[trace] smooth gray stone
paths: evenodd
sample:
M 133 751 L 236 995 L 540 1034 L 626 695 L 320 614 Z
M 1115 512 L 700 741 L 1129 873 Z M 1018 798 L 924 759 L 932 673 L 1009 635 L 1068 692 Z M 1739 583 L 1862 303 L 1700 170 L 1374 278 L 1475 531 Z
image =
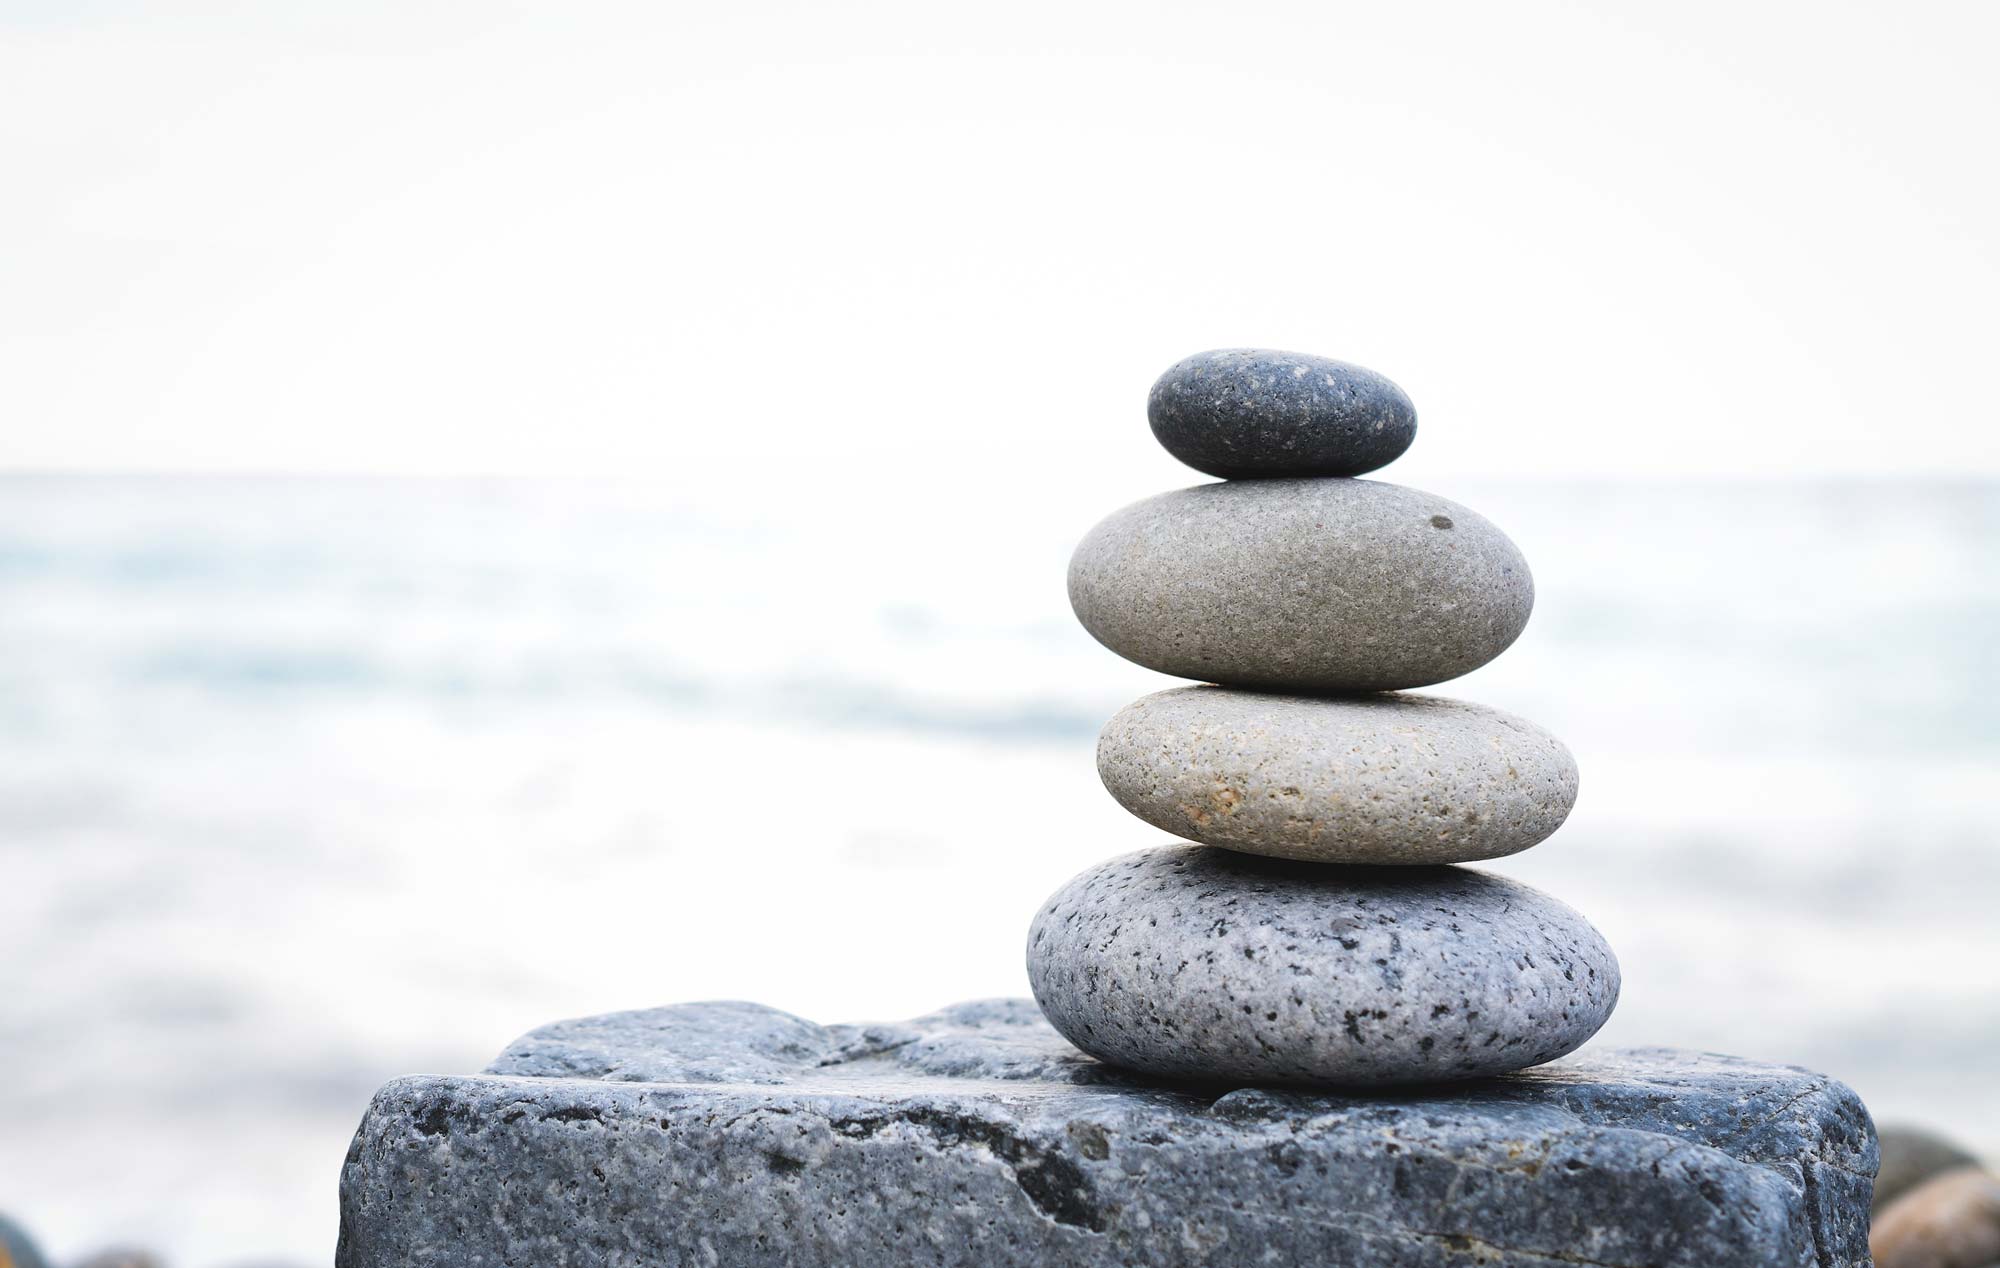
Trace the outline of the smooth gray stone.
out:
M 1934 1175 L 1978 1162 L 1976 1157 L 1959 1145 L 1932 1131 L 1910 1125 L 1890 1124 L 1879 1130 L 1880 1163 L 1873 1192 L 1873 1206 L 1878 1211 L 1896 1198 Z
M 864 1264 L 983 1268 L 1326 1264 L 1352 1268 L 1772 1268 L 1858 1268 L 1866 1263 L 1866 1219 L 1875 1143 L 1865 1110 L 1846 1087 L 1798 1069 L 1669 1050 L 1598 1051 L 1483 1084 L 1361 1097 L 1149 1082 L 1097 1064 L 1058 1038 L 1026 1000 L 967 1003 L 909 1023 L 819 1028 L 770 1010 L 690 1005 L 544 1029 L 484 1076 L 400 1078 L 376 1094 L 343 1168 L 339 1268 L 693 1268 L 846 1268 Z M 572 1032 L 589 1035 L 569 1077 L 539 1076 Z M 678 1069 L 673 1082 L 628 1082 L 597 1070 Z M 766 1081 L 734 1082 L 738 1070 L 755 1067 Z
M 1499 857 L 1527 849 L 1560 828 L 1577 797 L 1578 775 L 1573 756 L 1557 738 L 1520 718 L 1482 705 L 1427 696 L 1310 697 L 1197 685 L 1151 694 L 1126 707 L 1102 728 L 1096 752 L 1099 775 L 1117 802 L 1148 824 L 1194 841 L 1262 855 L 1311 861 L 1379 865 L 1447 864 Z
M 1148 393 L 1148 418 L 1155 438 L 1177 459 L 1208 474 L 1226 478 L 1359 475 L 1390 463 L 1408 449 L 1416 433 L 1417 415 L 1409 396 L 1387 378 L 1368 369 L 1324 357 L 1263 349 L 1226 349 L 1195 354 L 1169 367 Z
M 1092 529 L 1073 552 L 1067 583 L 1072 607 L 1089 633 L 1121 656 L 1162 673 L 1229 685 L 1303 691 L 1380 691 L 1426 686 L 1466 674 L 1499 654 L 1520 634 L 1533 605 L 1533 583 L 1526 561 L 1505 534 L 1478 514 L 1436 495 L 1383 482 L 1339 478 L 1222 482 L 1163 493 L 1118 511 Z
M 1027 964 L 1033 994 L 1056 1029 L 1080 1048 L 1108 1062 L 1157 1076 L 1279 1084 L 1375 1086 L 1485 1077 L 1540 1064 L 1575 1050 L 1602 1026 L 1617 1002 L 1620 966 L 1600 934 L 1575 910 L 1517 881 L 1464 868 L 1338 868 L 1177 844 L 1129 853 L 1081 872 L 1047 901 L 1030 925 Z

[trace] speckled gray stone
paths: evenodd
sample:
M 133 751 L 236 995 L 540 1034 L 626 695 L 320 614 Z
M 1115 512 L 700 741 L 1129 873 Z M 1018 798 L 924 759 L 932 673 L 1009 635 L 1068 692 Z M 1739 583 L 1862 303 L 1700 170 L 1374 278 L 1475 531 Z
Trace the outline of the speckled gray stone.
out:
M 1233 685 L 1304 691 L 1378 691 L 1426 686 L 1465 674 L 1497 656 L 1520 634 L 1533 605 L 1533 583 L 1527 564 L 1511 541 L 1484 517 L 1436 495 L 1383 482 L 1339 478 L 1222 482 L 1164 493 L 1118 511 L 1090 530 L 1071 556 L 1068 584 L 1072 606 L 1089 633 L 1121 656 L 1166 674 Z
M 1201 843 L 1282 858 L 1377 865 L 1442 864 L 1493 858 L 1527 849 L 1560 827 L 1577 796 L 1578 774 L 1572 754 L 1555 737 L 1518 717 L 1481 705 L 1437 697 L 1398 694 L 1356 697 L 1309 697 L 1197 685 L 1144 696 L 1113 717 L 1099 735 L 1096 764 L 1106 787 L 1124 808 L 1155 827 Z
M 1175 364 L 1152 386 L 1147 416 L 1156 439 L 1177 459 L 1203 472 L 1226 478 L 1359 475 L 1390 463 L 1408 449 L 1415 435 L 1418 416 L 1408 396 L 1389 379 L 1365 368 L 1319 356 L 1261 349 L 1225 349 L 1195 354 Z
M 825 1027 L 745 1005 L 688 1005 L 548 1028 L 517 1045 L 486 1076 L 402 1078 L 381 1089 L 362 1122 L 343 1170 L 339 1268 L 778 1268 L 886 1265 L 940 1268 L 1193 1268 L 1197 1265 L 1340 1265 L 1344 1268 L 1860 1268 L 1864 1263 L 1872 1133 L 1863 1106 L 1840 1084 L 1793 1068 L 1666 1050 L 1597 1051 L 1487 1083 L 1363 1097 L 1156 1083 L 1095 1063 L 1056 1036 L 1027 1001 L 982 1001 L 902 1024 Z M 667 1082 L 630 1081 L 635 1073 L 676 1075 Z
M 1546 1062 L 1576 1049 L 1601 1027 L 1615 1005 L 1620 981 L 1617 960 L 1596 930 L 1575 910 L 1515 880 L 1462 868 L 1334 868 L 1198 846 L 1170 846 L 1129 853 L 1085 870 L 1053 895 L 1032 921 L 1026 957 L 1031 988 L 1052 1025 L 1079 1047 L 1109 1062 L 1157 1076 L 1285 1084 L 1388 1085 L 1489 1076 Z

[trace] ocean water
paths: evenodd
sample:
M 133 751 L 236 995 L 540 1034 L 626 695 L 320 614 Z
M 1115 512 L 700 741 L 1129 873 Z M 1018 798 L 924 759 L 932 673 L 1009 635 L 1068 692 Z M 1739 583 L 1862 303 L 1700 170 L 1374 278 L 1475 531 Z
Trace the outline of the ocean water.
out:
M 825 1021 L 908 1015 L 960 997 L 1025 992 L 1020 941 L 1040 899 L 1091 861 L 1160 839 L 1102 794 L 1090 758 L 1096 726 L 1131 697 L 1171 684 L 1100 649 L 1070 619 L 1061 582 L 1069 545 L 1119 498 L 1054 479 L 1033 504 L 980 484 L 757 473 L 640 483 L 29 477 L 0 478 L 0 1197 L 62 1255 L 117 1241 L 155 1246 L 185 1266 L 330 1261 L 340 1157 L 371 1089 L 398 1073 L 476 1069 L 518 1032 L 555 1017 L 698 998 L 754 997 Z M 1808 1064 L 1851 1082 L 1881 1118 L 1925 1120 L 1998 1155 L 2000 834 L 1990 805 L 2000 741 L 2000 487 L 1965 483 L 1439 486 L 1507 527 L 1536 568 L 1539 604 L 1526 636 L 1493 666 L 1437 689 L 1523 713 L 1562 735 L 1579 756 L 1584 792 L 1564 831 L 1532 852 L 1489 865 L 1551 891 L 1592 916 L 1622 956 L 1625 996 L 1599 1043 L 1672 1043 Z

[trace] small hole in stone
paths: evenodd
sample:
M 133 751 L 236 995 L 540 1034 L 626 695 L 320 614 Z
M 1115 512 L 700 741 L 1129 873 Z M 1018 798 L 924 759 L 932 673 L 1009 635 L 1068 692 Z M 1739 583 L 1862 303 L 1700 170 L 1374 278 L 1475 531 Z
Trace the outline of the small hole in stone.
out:
M 1453 526 L 1453 522 L 1449 517 L 1440 514 L 1430 517 L 1430 523 L 1434 528 L 1441 529 L 1451 529 Z

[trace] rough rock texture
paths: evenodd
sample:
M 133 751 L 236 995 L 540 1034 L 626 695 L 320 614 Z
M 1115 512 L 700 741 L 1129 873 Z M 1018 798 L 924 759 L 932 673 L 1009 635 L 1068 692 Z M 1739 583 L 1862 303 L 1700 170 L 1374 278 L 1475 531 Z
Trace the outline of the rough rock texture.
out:
M 1161 692 L 1137 700 L 1111 719 L 1099 736 L 1096 766 L 1107 789 L 1123 807 L 1155 827 L 1201 843 L 1270 856 L 1324 862 L 1393 865 L 1467 862 L 1512 854 L 1545 839 L 1563 823 L 1578 793 L 1575 759 L 1557 738 L 1518 717 L 1478 704 L 1425 696 L 1301 697 L 1200 685 Z
M 1090 530 L 1071 557 L 1068 585 L 1072 606 L 1087 631 L 1117 654 L 1162 673 L 1230 685 L 1313 692 L 1394 690 L 1434 684 L 1469 672 L 1497 656 L 1520 634 L 1533 605 L 1533 584 L 1525 559 L 1498 528 L 1472 511 L 1435 495 L 1383 482 L 1337 478 L 1221 482 L 1164 493 L 1119 510 Z
M 1575 910 L 1517 881 L 1465 868 L 1332 868 L 1196 846 L 1171 846 L 1128 853 L 1083 871 L 1047 901 L 1029 929 L 1028 972 L 1034 995 L 1056 1030 L 1093 1056 L 1149 1074 L 1262 1083 L 1380 1085 L 1491 1076 L 1552 1060 L 1577 1048 L 1601 1027 L 1615 1006 L 1620 978 L 1616 959 L 1597 931 Z
M 1873 1204 L 1876 1211 L 1934 1174 L 1977 1163 L 1975 1156 L 1957 1144 L 1932 1131 L 1908 1125 L 1892 1124 L 1880 1127 L 1878 1134 L 1880 1163 L 1874 1187 Z
M 2000 1179 L 1977 1166 L 1966 1166 L 1935 1174 L 1881 1208 L 1874 1222 L 1870 1243 L 1877 1268 L 1982 1268 L 2000 1258 Z
M 1367 369 L 1328 358 L 1272 350 L 1228 349 L 1195 354 L 1175 364 L 1155 383 L 1148 397 L 1148 416 L 1154 436 L 1177 459 L 1203 472 L 1226 478 L 1289 476 L 1353 476 L 1384 466 L 1402 454 L 1415 438 L 1417 414 L 1408 396 L 1388 378 Z
M 343 1170 L 340 1268 L 639 1268 L 892 1265 L 1091 1268 L 1325 1264 L 1356 1268 L 1854 1268 L 1863 1264 L 1874 1141 L 1864 1108 L 1841 1084 L 1792 1068 L 1659 1049 L 1597 1052 L 1487 1083 L 1366 1098 L 1139 1081 L 1093 1062 L 1056 1037 L 1026 1001 L 981 1001 L 902 1025 L 822 1027 L 747 1005 L 690 1005 L 550 1027 L 513 1047 L 488 1076 L 401 1078 L 376 1095 Z M 673 1082 L 630 1081 L 635 1073 L 670 1073 Z

